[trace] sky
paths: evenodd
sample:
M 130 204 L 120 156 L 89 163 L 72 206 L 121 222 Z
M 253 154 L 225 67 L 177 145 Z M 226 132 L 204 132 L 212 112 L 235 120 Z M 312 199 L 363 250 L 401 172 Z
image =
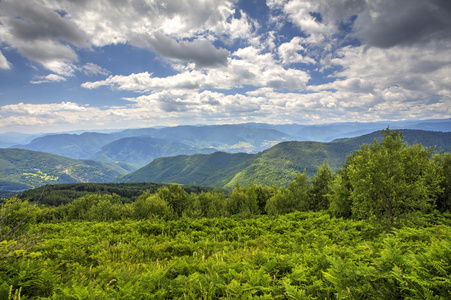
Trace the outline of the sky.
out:
M 36 133 L 75 130 L 92 130 L 199 124 L 230 124 L 250 122 L 261 122 L 275 124 L 309 124 L 434 119 L 451 118 L 451 0 L 246 0 L 234 1 L 210 0 L 33 0 L 0 0 L 0 132 Z

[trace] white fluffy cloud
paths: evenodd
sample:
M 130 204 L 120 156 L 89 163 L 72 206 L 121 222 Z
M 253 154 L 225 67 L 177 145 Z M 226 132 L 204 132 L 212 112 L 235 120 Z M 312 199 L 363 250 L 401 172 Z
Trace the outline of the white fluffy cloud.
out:
M 7 60 L 6 58 L 0 50 L 0 69 L 4 69 L 7 70 L 11 69 L 11 65 Z
M 86 47 L 100 47 L 122 43 L 129 43 L 130 45 L 151 50 L 166 58 L 179 60 L 183 62 L 193 62 L 200 67 L 227 63 L 228 50 L 213 46 L 212 41 L 219 40 L 230 43 L 237 38 L 250 38 L 253 24 L 244 13 L 239 19 L 230 17 L 234 14 L 234 1 L 203 0 L 196 1 L 176 0 L 163 3 L 140 0 L 134 1 L 116 1 L 110 0 L 88 1 L 64 1 L 40 0 L 31 5 L 25 0 L 5 0 L 0 3 L 0 38 L 3 42 L 16 49 L 23 55 L 33 61 L 37 62 L 50 71 L 63 76 L 72 76 L 77 69 L 76 63 L 78 58 L 76 49 Z
M 207 70 L 194 70 L 188 68 L 175 75 L 162 78 L 158 77 L 153 77 L 151 73 L 146 72 L 137 74 L 132 74 L 127 76 L 121 75 L 111 76 L 104 80 L 95 82 L 86 82 L 81 86 L 91 89 L 103 86 L 108 86 L 115 89 L 142 92 L 167 89 L 191 89 L 195 90 L 204 89 L 231 89 L 246 86 L 252 86 L 256 87 L 267 86 L 277 89 L 281 89 L 300 90 L 304 89 L 310 77 L 305 71 L 290 68 L 286 69 L 279 65 L 270 53 L 260 53 L 259 50 L 253 47 L 249 47 L 240 49 L 232 54 L 233 58 L 229 60 L 228 64 L 220 68 L 215 68 Z
M 41 76 L 30 82 L 33 84 L 37 84 L 53 82 L 57 82 L 66 81 L 66 78 L 63 77 L 56 74 L 50 74 L 46 76 Z

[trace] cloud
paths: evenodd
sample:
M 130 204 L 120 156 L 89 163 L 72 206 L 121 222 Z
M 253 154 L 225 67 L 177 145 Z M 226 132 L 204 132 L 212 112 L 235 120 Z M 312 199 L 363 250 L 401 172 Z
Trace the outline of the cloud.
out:
M 140 92 L 144 92 L 152 90 L 173 89 L 198 89 L 203 88 L 206 80 L 205 74 L 199 71 L 193 70 L 192 71 L 181 73 L 171 76 L 165 78 L 153 77 L 151 73 L 145 72 L 137 74 L 131 74 L 127 76 L 122 75 L 110 76 L 105 80 L 93 82 L 84 82 L 81 86 L 85 88 L 92 89 L 98 88 L 102 86 L 108 86 L 114 89 Z
M 233 17 L 235 12 L 234 1 L 212 0 L 176 0 L 165 2 L 153 2 L 138 0 L 132 2 L 108 0 L 74 2 L 69 0 L 47 3 L 52 9 L 65 11 L 77 25 L 89 38 L 89 42 L 96 47 L 101 47 L 112 44 L 127 43 L 136 47 L 150 49 L 167 58 L 179 60 L 185 62 L 195 62 L 198 67 L 203 67 L 227 63 L 228 50 L 215 48 L 211 42 L 220 39 L 230 42 L 237 38 L 246 38 L 251 35 L 252 21 L 243 13 L 239 19 Z
M 108 86 L 114 89 L 141 92 L 145 92 L 168 89 L 190 89 L 194 90 L 207 89 L 228 89 L 239 88 L 245 86 L 253 86 L 257 87 L 266 86 L 272 87 L 276 89 L 303 90 L 310 77 L 305 71 L 289 68 L 286 69 L 279 65 L 270 53 L 261 53 L 257 48 L 251 47 L 240 49 L 232 54 L 233 57 L 226 66 L 205 70 L 181 69 L 180 73 L 172 76 L 164 77 L 153 77 L 151 73 L 145 72 L 126 76 L 122 75 L 111 76 L 104 80 L 100 81 L 83 83 L 82 87 L 90 89 L 98 88 L 102 86 Z
M 0 107 L 0 114 L 12 114 L 30 116 L 48 116 L 54 113 L 63 111 L 68 112 L 68 111 L 75 112 L 83 112 L 88 109 L 72 102 L 66 102 L 46 104 L 27 104 L 22 102 L 18 104 L 5 105 Z
M 83 66 L 80 70 L 82 72 L 86 75 L 105 75 L 105 76 L 109 74 L 110 72 L 107 70 L 93 63 L 87 63 L 87 64 Z
M 66 81 L 66 78 L 63 77 L 55 74 L 50 74 L 46 76 L 41 76 L 36 79 L 38 80 L 34 80 L 29 83 L 35 84 L 39 84 L 53 82 L 59 82 Z
M 193 61 L 198 67 L 203 67 L 221 65 L 226 65 L 229 52 L 225 49 L 216 49 L 211 43 L 206 40 L 182 41 L 178 42 L 171 38 L 160 33 L 154 33 L 148 40 L 152 49 L 159 54 L 169 58 L 189 62 Z
M 368 6 L 366 10 L 359 15 L 355 23 L 356 31 L 355 35 L 363 40 L 366 45 L 385 49 L 397 46 L 411 46 L 417 44 L 428 44 L 435 41 L 451 40 L 451 5 L 449 1 L 445 0 L 433 0 L 429 1 L 417 0 L 399 0 L 395 1 L 374 1 L 368 2 Z
M 53 105 L 1 107 L 0 114 L 10 122 L 26 123 L 33 120 L 55 124 L 111 124 L 159 125 L 175 123 L 261 121 L 294 123 L 370 120 L 451 116 L 451 16 L 451 4 L 446 0 L 403 0 L 395 1 L 361 0 L 268 0 L 268 15 L 254 20 L 238 7 L 242 2 L 217 0 L 127 1 L 107 0 L 89 1 L 60 0 L 56 1 L 38 0 L 34 6 L 25 5 L 26 1 L 0 1 L 0 39 L 9 51 L 13 49 L 52 72 L 47 76 L 34 78 L 33 83 L 62 82 L 68 75 L 106 76 L 92 79 L 80 86 L 89 89 L 107 87 L 115 91 L 128 92 L 125 106 L 99 108 L 74 105 L 74 109 L 63 109 L 63 103 Z M 85 63 L 80 55 L 80 48 L 96 51 L 101 47 L 120 43 L 155 52 L 169 70 L 145 69 L 131 73 L 112 73 L 105 69 L 106 63 Z M 12 67 L 0 51 L 0 69 Z M 44 111 L 58 106 L 48 114 Z
M 288 65 L 293 63 L 297 63 L 316 64 L 315 60 L 306 56 L 307 49 L 302 45 L 305 39 L 298 36 L 296 36 L 289 42 L 281 44 L 278 48 L 279 55 L 281 56 L 283 64 Z
M 71 77 L 78 68 L 76 65 L 78 57 L 77 52 L 79 48 L 99 47 L 120 43 L 128 43 L 133 46 L 150 49 L 167 58 L 187 62 L 193 62 L 199 67 L 207 67 L 226 64 L 229 51 L 213 46 L 212 42 L 219 39 L 231 43 L 235 38 L 248 38 L 254 26 L 244 13 L 238 18 L 233 17 L 235 12 L 234 1 L 210 0 L 197 0 L 193 1 L 177 0 L 164 3 L 137 0 L 120 2 L 112 0 L 80 1 L 63 0 L 59 1 L 36 1 L 33 6 L 24 0 L 5 0 L 0 3 L 0 35 L 3 42 L 15 49 L 24 56 L 57 74 Z
M 3 54 L 1 50 L 0 53 L 0 69 L 10 70 L 11 68 L 11 63 L 9 63 L 4 55 Z
M 340 85 L 345 82 L 349 82 L 353 80 L 359 80 L 367 90 L 370 84 L 375 89 L 382 90 L 392 86 L 398 86 L 409 91 L 415 92 L 418 98 L 422 98 L 428 95 L 449 94 L 451 87 L 450 76 L 446 74 L 451 74 L 451 57 L 448 50 L 451 42 L 448 47 L 444 45 L 441 48 L 434 45 L 406 48 L 399 46 L 388 49 L 372 48 L 365 50 L 365 47 L 347 47 L 340 50 L 338 57 L 332 60 L 332 63 L 344 69 L 333 75 L 338 78 L 346 78 L 324 86 L 324 87 L 340 89 Z
M 8 0 L 0 2 L 0 8 L 3 13 L 0 16 L 0 35 L 3 42 L 18 50 L 24 56 L 41 64 L 46 68 L 58 74 L 67 76 L 72 74 L 74 70 L 72 62 L 77 59 L 77 55 L 73 49 L 67 44 L 61 41 L 67 42 L 77 47 L 88 47 L 87 36 L 70 20 L 63 17 L 59 14 L 51 9 L 42 5 L 38 2 L 31 5 L 26 1 L 21 0 L 9 1 Z

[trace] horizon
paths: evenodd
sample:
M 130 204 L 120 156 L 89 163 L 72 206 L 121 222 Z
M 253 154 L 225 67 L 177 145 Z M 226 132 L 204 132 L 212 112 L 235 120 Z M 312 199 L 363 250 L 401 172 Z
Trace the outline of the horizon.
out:
M 446 118 L 442 119 L 432 119 L 410 120 L 383 121 L 355 122 L 344 121 L 338 122 L 310 124 L 292 123 L 282 123 L 278 124 L 274 123 L 256 122 L 233 123 L 215 124 L 180 124 L 169 126 L 155 126 L 139 127 L 117 128 L 79 129 L 59 131 L 37 132 L 33 133 L 16 131 L 0 131 L 0 135 L 12 135 L 16 134 L 33 136 L 59 134 L 70 134 L 79 135 L 85 133 L 110 133 L 130 130 L 152 128 L 158 129 L 172 127 L 172 128 L 176 127 L 191 126 L 195 127 L 210 126 L 244 125 L 251 124 L 262 124 L 272 126 L 304 126 L 308 127 L 313 126 L 327 126 L 349 124 L 357 125 L 358 124 L 368 124 L 381 125 L 385 126 L 381 130 L 391 126 L 390 124 L 397 123 L 409 123 L 436 122 L 440 123 L 441 122 L 451 121 L 451 118 Z M 394 130 L 401 129 L 410 129 L 395 126 Z M 438 131 L 436 130 L 425 130 L 428 131 Z
M 74 2 L 67 0 L 54 2 L 39 0 L 31 6 L 24 0 L 2 0 L 0 4 L 0 133 L 15 132 L 35 134 L 78 131 L 121 130 L 132 128 L 166 127 L 201 124 L 210 125 L 253 123 L 313 125 L 350 122 L 363 123 L 451 119 L 451 7 L 448 0 L 401 0 L 394 2 L 354 0 L 285 0 L 228 1 L 217 0 L 197 1 L 172 0 L 160 5 L 142 0 L 118 3 L 108 0 Z

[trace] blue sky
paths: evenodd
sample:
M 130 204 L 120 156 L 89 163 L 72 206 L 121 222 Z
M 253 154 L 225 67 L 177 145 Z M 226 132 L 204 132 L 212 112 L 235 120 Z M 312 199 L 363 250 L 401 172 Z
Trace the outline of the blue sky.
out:
M 182 124 L 223 124 L 251 122 L 315 124 L 350 121 L 369 122 L 373 121 L 451 118 L 451 2 L 447 0 L 404 0 L 390 1 L 368 0 L 263 0 L 221 1 L 217 0 L 129 1 L 103 0 L 35 0 L 31 6 L 27 0 L 0 0 L 0 133 L 14 131 L 27 133 L 177 125 Z

